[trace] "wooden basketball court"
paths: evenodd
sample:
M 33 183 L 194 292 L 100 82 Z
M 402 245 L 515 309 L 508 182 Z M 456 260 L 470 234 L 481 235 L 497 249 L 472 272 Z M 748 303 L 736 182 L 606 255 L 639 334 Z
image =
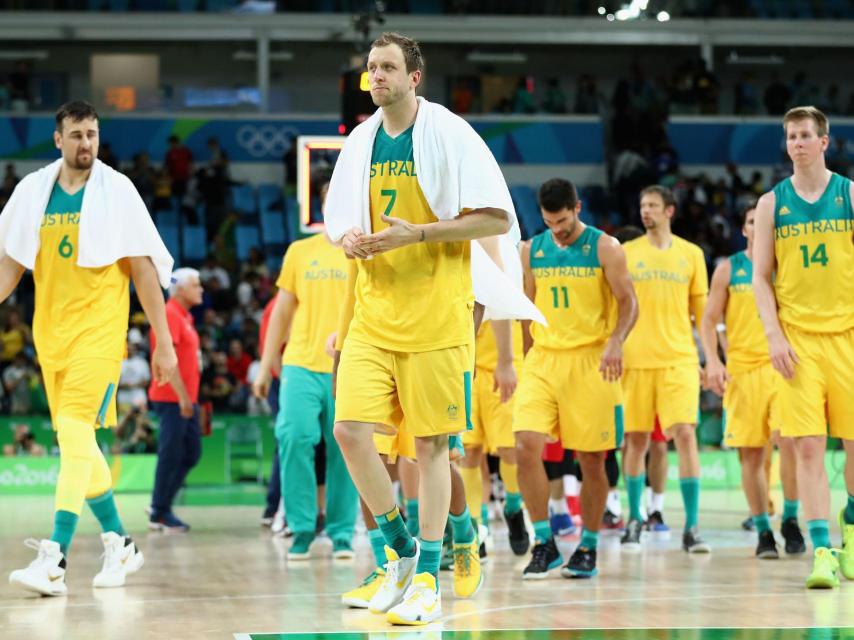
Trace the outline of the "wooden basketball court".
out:
M 715 549 L 710 556 L 688 556 L 679 549 L 680 511 L 678 496 L 670 495 L 666 513 L 675 532 L 670 540 L 649 540 L 640 554 L 621 553 L 618 535 L 604 535 L 599 554 L 600 576 L 588 581 L 570 581 L 557 575 L 544 581 L 523 582 L 519 575 L 527 560 L 511 556 L 502 524 L 494 524 L 495 548 L 488 561 L 484 586 L 473 600 L 456 600 L 451 593 L 451 573 L 443 573 L 443 621 L 420 629 L 393 628 L 368 611 L 343 609 L 339 594 L 356 585 L 370 570 L 370 551 L 363 533 L 357 538 L 357 561 L 333 564 L 329 540 L 316 541 L 311 562 L 287 563 L 288 540 L 275 537 L 258 525 L 260 508 L 241 506 L 201 506 L 180 508 L 179 514 L 194 526 L 189 534 L 147 533 L 143 511 L 148 496 L 126 495 L 118 497 L 124 520 L 146 555 L 146 566 L 121 589 L 93 590 L 90 581 L 100 566 L 101 549 L 94 518 L 84 514 L 69 556 L 67 598 L 40 598 L 12 589 L 4 579 L 10 570 L 26 566 L 34 557 L 22 540 L 48 533 L 53 499 L 0 497 L 0 563 L 4 576 L 0 591 L 0 637 L 4 640 L 179 639 L 214 638 L 264 639 L 309 637 L 318 640 L 333 632 L 337 640 L 385 636 L 388 632 L 425 633 L 418 637 L 466 640 L 690 639 L 694 640 L 827 638 L 854 638 L 854 607 L 854 583 L 833 591 L 808 591 L 802 586 L 810 563 L 806 556 L 762 562 L 753 558 L 755 536 L 738 528 L 747 511 L 740 493 L 711 490 L 703 495 L 702 532 Z M 559 544 L 565 558 L 578 539 L 568 536 Z M 842 495 L 836 495 L 833 504 L 842 504 Z

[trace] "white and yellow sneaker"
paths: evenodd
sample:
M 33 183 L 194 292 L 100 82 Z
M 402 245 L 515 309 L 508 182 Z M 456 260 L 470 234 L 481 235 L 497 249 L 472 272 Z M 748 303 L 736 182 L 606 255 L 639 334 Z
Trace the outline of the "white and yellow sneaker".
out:
M 385 547 L 387 562 L 385 566 L 386 574 L 379 588 L 370 601 L 369 610 L 373 613 L 385 613 L 403 600 L 405 594 L 413 579 L 420 554 L 420 546 L 416 538 L 415 543 L 415 553 L 413 557 L 401 557 L 389 546 Z
M 47 539 L 39 541 L 34 539 L 26 539 L 25 546 L 38 551 L 38 556 L 27 568 L 14 571 L 9 575 L 9 583 L 27 590 L 47 596 L 60 596 L 68 594 L 65 579 L 66 562 L 58 543 Z
M 459 598 L 469 598 L 474 596 L 481 586 L 483 577 L 479 549 L 479 543 L 477 537 L 469 543 L 453 543 L 454 566 L 453 583 L 453 594 Z
M 342 604 L 351 608 L 368 609 L 371 600 L 380 587 L 386 574 L 385 569 L 378 568 L 365 578 L 361 585 L 347 592 L 342 595 Z
M 103 555 L 104 561 L 101 571 L 93 577 L 93 587 L 100 588 L 109 588 L 120 587 L 125 584 L 126 576 L 135 573 L 144 565 L 144 556 L 130 537 L 124 537 L 114 532 L 101 533 L 101 539 L 105 550 Z
M 416 575 L 406 592 L 402 602 L 389 610 L 386 616 L 387 621 L 391 624 L 400 625 L 426 625 L 441 617 L 441 597 L 435 577 L 427 572 Z

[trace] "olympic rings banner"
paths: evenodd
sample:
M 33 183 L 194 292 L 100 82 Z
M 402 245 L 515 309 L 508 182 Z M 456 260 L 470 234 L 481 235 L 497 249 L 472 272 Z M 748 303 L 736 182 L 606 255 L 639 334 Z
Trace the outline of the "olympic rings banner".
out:
M 209 138 L 217 138 L 233 163 L 279 163 L 298 135 L 337 135 L 338 119 L 332 116 L 267 118 L 175 118 L 109 116 L 101 120 L 101 143 L 109 142 L 114 154 L 123 162 L 128 163 L 136 153 L 147 152 L 155 164 L 161 162 L 168 148 L 168 137 L 176 134 L 191 149 L 197 162 L 205 162 L 209 156 L 206 145 Z M 603 124 L 590 117 L 547 118 L 542 116 L 483 116 L 471 118 L 472 125 L 484 139 L 501 164 L 587 165 L 605 162 Z M 668 136 L 683 165 L 720 165 L 730 162 L 751 165 L 774 165 L 781 162 L 784 151 L 783 130 L 777 118 L 742 119 L 715 117 L 673 118 L 668 127 Z M 53 160 L 58 156 L 53 143 L 54 120 L 50 115 L 17 117 L 0 116 L 0 158 L 7 160 Z M 854 157 L 854 119 L 833 119 L 831 135 L 846 140 L 849 158 Z

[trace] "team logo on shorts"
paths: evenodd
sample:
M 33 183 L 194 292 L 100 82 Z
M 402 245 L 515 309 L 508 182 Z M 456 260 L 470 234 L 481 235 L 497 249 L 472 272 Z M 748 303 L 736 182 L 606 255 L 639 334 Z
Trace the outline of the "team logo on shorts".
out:
M 456 420 L 458 417 L 458 406 L 455 404 L 449 404 L 447 408 L 447 414 L 449 420 Z
M 609 431 L 604 431 L 600 433 L 600 437 L 602 442 L 607 442 L 611 434 Z

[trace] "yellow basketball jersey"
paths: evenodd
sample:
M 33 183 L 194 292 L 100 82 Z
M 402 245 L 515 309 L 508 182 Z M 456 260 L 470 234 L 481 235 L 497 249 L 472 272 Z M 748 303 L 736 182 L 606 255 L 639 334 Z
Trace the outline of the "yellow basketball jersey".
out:
M 390 251 L 367 260 L 359 260 L 356 287 L 356 304 L 349 336 L 387 350 L 407 352 L 421 352 L 469 344 L 473 335 L 473 298 L 470 261 L 470 242 L 418 243 Z M 380 127 L 374 143 L 370 174 L 370 203 L 372 228 L 375 233 L 388 227 L 380 218 L 386 214 L 418 225 L 437 221 L 418 184 L 412 144 L 412 128 L 393 139 Z
M 536 286 L 535 304 L 547 319 L 548 327 L 532 322 L 531 329 L 535 346 L 555 350 L 574 349 L 602 344 L 609 338 L 612 328 L 612 308 L 616 303 L 598 259 L 598 239 L 603 234 L 600 230 L 588 226 L 573 244 L 562 248 L 555 244 L 551 231 L 542 232 L 531 240 L 530 263 Z
M 628 267 L 638 299 L 639 311 L 638 319 L 624 346 L 625 367 L 643 369 L 672 367 L 687 364 L 698 364 L 699 360 L 693 333 L 690 312 L 690 298 L 695 295 L 706 295 L 708 291 L 708 279 L 704 255 L 699 246 L 673 235 L 671 247 L 661 250 L 652 245 L 646 235 L 624 244 Z
M 71 360 L 92 358 L 120 361 L 124 358 L 128 331 L 130 267 L 125 259 L 103 268 L 85 268 L 78 266 L 78 235 L 84 189 L 70 196 L 56 183 L 53 189 L 40 228 L 40 245 L 33 271 L 35 286 L 35 311 L 33 323 L 33 337 L 40 364 L 47 369 L 65 369 Z
M 494 371 L 497 365 L 498 359 L 497 345 L 491 322 L 487 321 L 482 323 L 476 337 L 475 348 L 476 368 L 488 371 Z M 524 358 L 523 351 L 521 322 L 517 321 L 511 321 L 511 328 L 513 362 L 514 366 L 519 370 Z
M 282 271 L 276 283 L 279 288 L 295 295 L 298 303 L 291 329 L 290 336 L 282 360 L 283 365 L 297 366 L 319 373 L 331 373 L 333 363 L 325 349 L 327 338 L 338 329 L 339 308 L 347 293 L 347 281 L 348 261 L 341 249 L 331 244 L 322 233 L 313 237 L 295 242 L 288 249 L 284 258 Z
M 727 342 L 727 368 L 730 373 L 738 373 L 752 369 L 770 362 L 768 346 L 752 287 L 752 262 L 743 251 L 729 257 L 731 273 L 728 289 L 728 298 L 725 319 Z
M 837 174 L 833 174 L 824 193 L 815 203 L 808 203 L 797 194 L 789 178 L 781 182 L 774 188 L 775 200 L 775 250 L 777 266 L 775 288 L 780 320 L 807 332 L 822 333 L 835 333 L 844 332 L 854 327 L 854 222 L 850 192 L 851 181 Z

